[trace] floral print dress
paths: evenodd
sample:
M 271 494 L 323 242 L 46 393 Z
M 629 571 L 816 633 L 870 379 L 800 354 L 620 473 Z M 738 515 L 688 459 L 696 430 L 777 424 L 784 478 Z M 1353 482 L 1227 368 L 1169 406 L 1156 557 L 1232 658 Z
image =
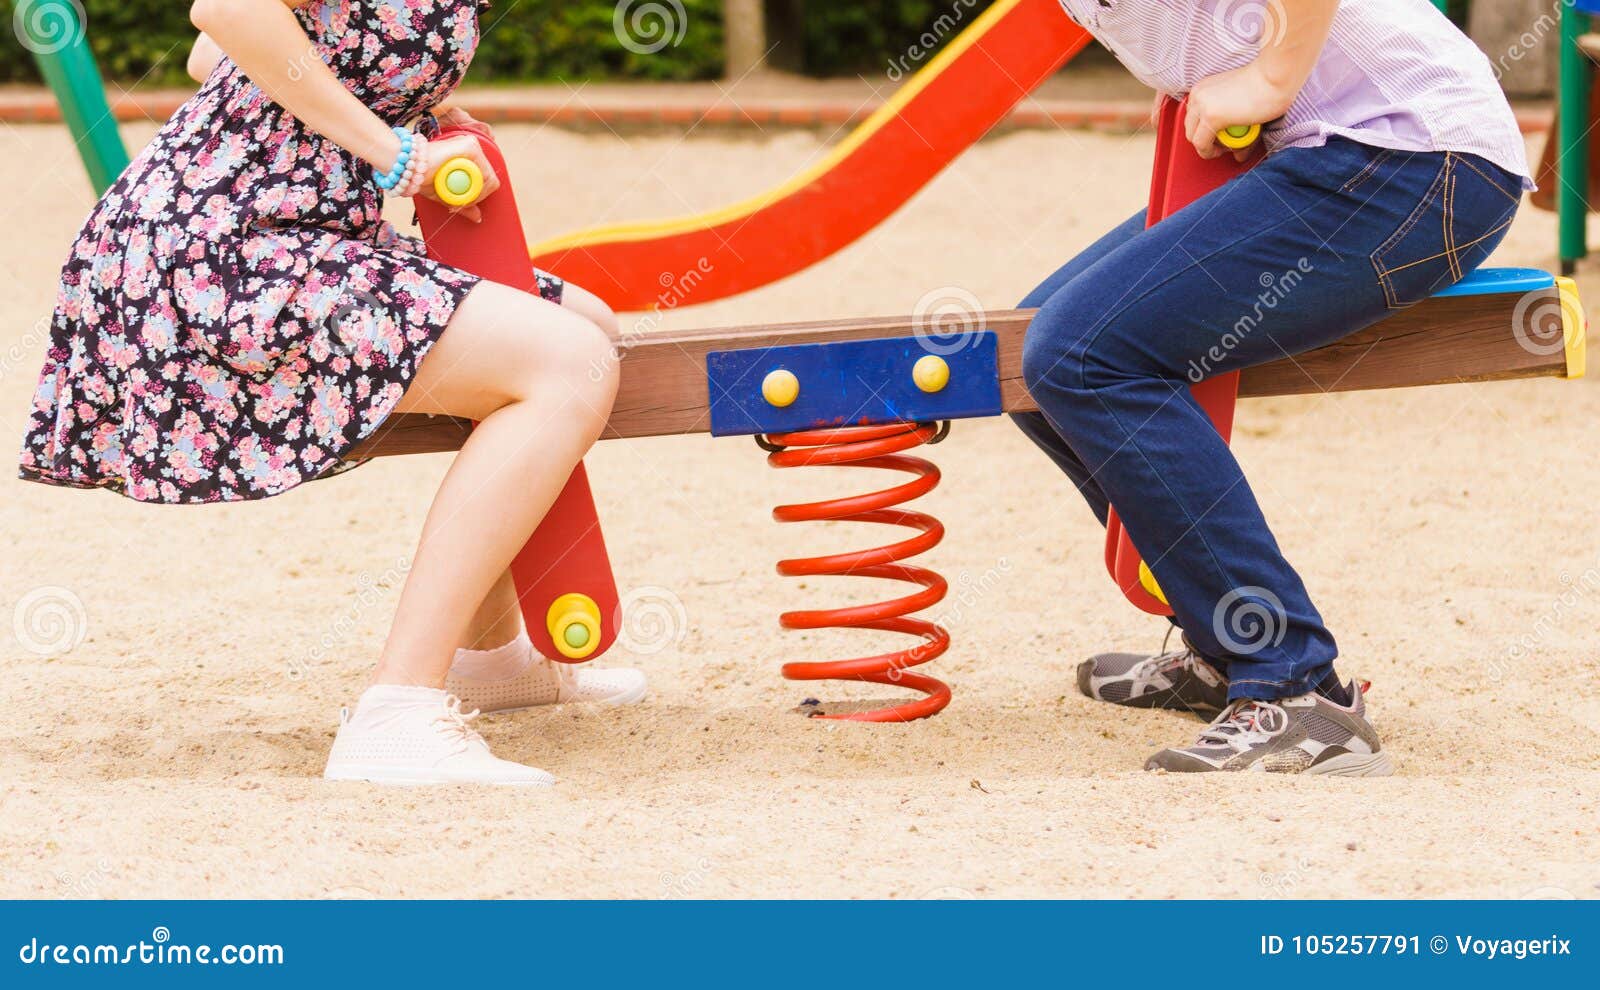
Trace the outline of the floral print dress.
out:
M 383 423 L 477 278 L 424 257 L 421 245 L 381 220 L 382 198 L 371 167 L 293 118 L 224 58 L 197 94 L 178 111 L 99 202 L 76 239 L 62 274 L 46 360 L 33 402 L 20 463 L 21 477 L 54 485 L 108 488 L 143 501 L 187 504 L 267 497 L 351 466 L 341 456 Z M 316 49 L 351 91 L 392 126 L 416 120 L 438 105 L 460 83 L 478 43 L 478 0 L 314 0 L 295 11 Z M 541 292 L 559 302 L 560 281 L 543 276 Z

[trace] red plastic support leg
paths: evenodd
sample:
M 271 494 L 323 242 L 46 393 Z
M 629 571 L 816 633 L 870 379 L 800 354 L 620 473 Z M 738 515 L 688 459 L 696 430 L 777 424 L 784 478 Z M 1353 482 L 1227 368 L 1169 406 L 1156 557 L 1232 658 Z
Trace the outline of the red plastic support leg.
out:
M 581 662 L 600 656 L 615 642 L 619 618 L 619 598 L 585 468 L 580 463 L 549 512 L 514 560 L 511 570 L 530 638 L 543 656 L 565 662 Z M 419 198 L 415 204 L 429 254 L 436 259 L 493 281 L 536 293 L 537 287 L 515 198 L 506 178 L 505 160 L 493 142 L 480 132 L 474 131 L 502 184 L 498 191 L 480 204 L 482 224 L 474 224 L 458 217 L 441 204 Z M 582 596 L 595 605 L 591 614 L 585 604 L 572 611 L 568 595 Z M 563 623 L 567 615 L 590 615 L 598 629 L 590 629 L 585 622 Z M 559 645 L 554 638 L 559 632 L 567 642 Z
M 1162 104 L 1158 123 L 1157 146 L 1147 220 L 1151 226 L 1248 170 L 1252 163 L 1239 163 L 1230 154 L 1210 160 L 1200 158 L 1184 135 L 1184 104 L 1168 97 Z M 1151 614 L 1172 615 L 1172 611 L 1165 601 L 1150 592 L 1141 578 L 1141 558 L 1112 507 L 1107 523 L 1106 563 L 1109 572 L 1130 603 Z M 1239 376 L 1236 372 L 1208 379 L 1193 386 L 1191 391 L 1225 441 L 1230 441 Z

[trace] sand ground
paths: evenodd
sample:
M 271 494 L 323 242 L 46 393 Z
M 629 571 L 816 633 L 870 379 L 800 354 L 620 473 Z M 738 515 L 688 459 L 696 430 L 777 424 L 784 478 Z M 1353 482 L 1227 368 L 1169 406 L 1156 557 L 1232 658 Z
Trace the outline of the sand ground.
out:
M 1600 546 L 1593 519 L 1600 384 L 1545 381 L 1252 402 L 1242 409 L 1237 447 L 1280 538 L 1342 641 L 1345 669 L 1375 680 L 1371 703 L 1402 770 L 1385 781 L 1161 777 L 1138 772 L 1149 751 L 1190 738 L 1197 722 L 1091 704 L 1072 687 L 1073 665 L 1094 650 L 1158 646 L 1163 626 L 1123 603 L 1101 569 L 1098 528 L 1048 462 L 1003 420 L 961 423 L 936 454 L 946 482 L 925 504 L 948 523 L 949 539 L 928 558 L 957 588 L 945 616 L 957 645 L 935 668 L 955 685 L 955 703 L 939 718 L 907 726 L 837 727 L 798 716 L 801 699 L 859 694 L 780 680 L 780 662 L 863 651 L 859 638 L 780 634 L 775 613 L 800 601 L 835 605 L 865 591 L 846 581 L 800 588 L 772 572 L 779 556 L 861 546 L 880 534 L 775 525 L 769 506 L 809 492 L 854 491 L 859 478 L 779 476 L 748 441 L 692 437 L 602 445 L 589 460 L 620 582 L 643 602 L 635 661 L 654 678 L 651 700 L 627 711 L 549 710 L 488 718 L 486 733 L 503 754 L 551 769 L 562 781 L 554 792 L 366 790 L 317 780 L 339 706 L 357 695 L 380 645 L 407 555 L 446 457 L 393 459 L 265 503 L 202 508 L 145 508 L 109 495 L 0 481 L 0 896 L 876 896 L 1600 896 Z M 999 308 L 1143 201 L 1150 138 L 1017 132 L 976 148 L 866 241 L 797 278 L 735 300 L 671 314 L 672 326 L 908 312 L 931 290 L 964 292 Z M 504 130 L 532 233 L 712 206 L 778 182 L 824 147 L 813 134 L 683 140 Z M 19 437 L 59 262 L 90 201 L 63 130 L 39 127 L 0 131 L 0 358 L 0 437 Z M 1552 218 L 1526 211 L 1495 261 L 1548 266 L 1555 244 Z M 69 625 L 50 627 L 50 606 L 66 603 Z M 1584 282 L 1594 311 L 1600 277 Z

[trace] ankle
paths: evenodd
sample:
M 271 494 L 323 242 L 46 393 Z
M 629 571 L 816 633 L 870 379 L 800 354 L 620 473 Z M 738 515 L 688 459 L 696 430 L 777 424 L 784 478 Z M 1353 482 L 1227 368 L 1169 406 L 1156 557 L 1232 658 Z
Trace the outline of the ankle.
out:
M 467 679 L 485 681 L 503 680 L 518 676 L 527 669 L 534 656 L 533 644 L 524 630 L 510 641 L 500 646 L 485 650 L 460 649 L 456 651 L 450 670 L 451 675 Z
M 372 727 L 389 722 L 394 717 L 420 709 L 444 707 L 448 696 L 444 689 L 406 684 L 393 684 L 377 683 L 369 686 L 357 700 L 349 715 L 350 722 Z
M 1315 693 L 1341 707 L 1348 708 L 1354 704 L 1354 698 L 1350 686 L 1344 683 L 1331 667 L 1325 676 L 1318 683 L 1314 689 Z

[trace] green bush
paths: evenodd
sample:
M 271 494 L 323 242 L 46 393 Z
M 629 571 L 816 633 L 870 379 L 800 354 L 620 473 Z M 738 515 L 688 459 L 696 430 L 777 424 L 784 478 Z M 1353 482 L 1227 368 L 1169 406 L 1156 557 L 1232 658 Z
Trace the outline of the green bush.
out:
M 807 73 L 820 76 L 864 74 L 877 76 L 889 71 L 892 64 L 905 75 L 926 63 L 927 57 L 968 26 L 991 4 L 993 0 L 877 0 L 873 2 L 853 2 L 849 0 L 807 0 L 804 9 L 804 65 Z
M 484 17 L 485 36 L 470 76 L 474 82 L 602 78 L 619 79 L 700 79 L 720 76 L 723 62 L 720 0 L 676 0 L 685 11 L 681 40 L 653 54 L 630 51 L 619 39 L 612 23 L 619 4 L 610 0 L 516 0 L 501 0 Z M 181 0 L 85 0 L 89 41 L 105 75 L 123 84 L 185 84 L 184 64 L 195 33 L 188 19 L 189 5 Z M 13 31 L 18 16 L 27 16 L 32 0 L 0 0 L 0 14 L 8 28 L 0 32 L 0 82 L 37 82 L 36 65 Z M 649 1 L 629 0 L 625 13 Z
M 88 38 L 106 76 L 128 82 L 148 77 L 153 82 L 169 82 L 182 77 L 185 61 L 195 32 L 189 24 L 186 4 L 128 0 L 93 0 L 87 4 Z M 28 52 L 21 46 L 16 29 L 19 18 L 26 17 L 34 6 L 32 0 L 0 0 L 0 13 L 8 27 L 0 36 L 0 70 L 7 81 L 37 81 L 36 67 Z
M 655 35 L 642 35 L 632 51 L 619 40 L 616 23 L 618 2 L 555 0 L 520 0 L 514 4 L 501 0 L 484 17 L 485 39 L 474 62 L 472 77 L 477 82 L 565 79 L 577 81 L 594 78 L 664 80 L 687 80 L 719 77 L 723 67 L 723 39 L 720 0 L 677 0 L 685 12 L 682 20 L 672 14 L 674 38 L 681 29 L 681 40 L 654 53 L 648 50 Z M 651 0 L 627 0 L 623 15 L 648 5 Z M 660 29 L 662 22 L 645 19 L 650 31 Z
M 618 0 L 501 0 L 486 16 L 487 31 L 472 76 L 474 82 L 606 79 L 681 80 L 715 78 L 723 66 L 720 0 L 623 0 L 628 12 L 653 3 L 682 5 L 687 21 L 681 41 L 654 54 L 633 53 L 618 40 L 613 25 Z M 972 22 L 993 0 L 767 0 L 778 63 L 819 76 L 891 73 L 891 65 L 905 72 L 924 64 L 931 53 Z M 184 0 L 81 0 L 87 7 L 91 45 L 107 76 L 121 83 L 180 84 L 186 82 L 183 66 L 193 35 Z M 0 82 L 37 82 L 36 67 L 11 30 L 0 31 Z M 20 6 L 24 15 L 33 0 L 0 0 L 0 16 L 11 26 Z M 1468 0 L 1449 0 L 1452 14 L 1460 23 Z

